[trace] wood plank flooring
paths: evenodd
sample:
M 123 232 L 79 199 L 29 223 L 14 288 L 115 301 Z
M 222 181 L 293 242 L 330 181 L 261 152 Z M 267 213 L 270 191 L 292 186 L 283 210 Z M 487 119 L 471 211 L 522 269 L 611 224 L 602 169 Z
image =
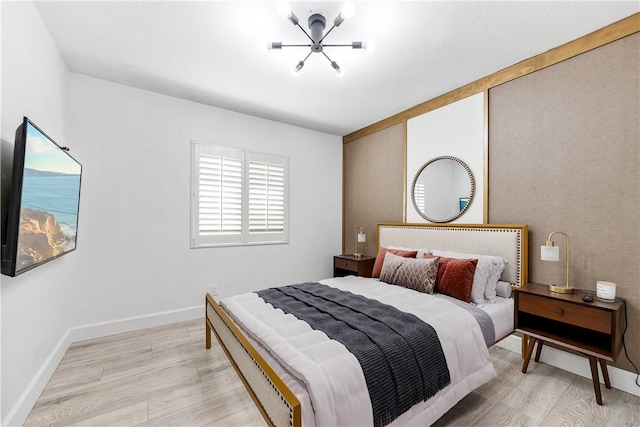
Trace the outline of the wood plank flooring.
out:
M 210 351 L 204 348 L 204 320 L 185 322 L 76 343 L 69 348 L 24 424 L 30 426 L 263 426 L 264 422 L 214 337 Z M 440 426 L 640 426 L 640 398 L 617 390 L 603 388 L 604 407 L 596 405 L 591 381 L 547 365 L 532 362 L 526 375 L 520 373 L 522 360 L 518 354 L 495 346 L 489 350 L 499 376 L 470 394 L 435 423 Z

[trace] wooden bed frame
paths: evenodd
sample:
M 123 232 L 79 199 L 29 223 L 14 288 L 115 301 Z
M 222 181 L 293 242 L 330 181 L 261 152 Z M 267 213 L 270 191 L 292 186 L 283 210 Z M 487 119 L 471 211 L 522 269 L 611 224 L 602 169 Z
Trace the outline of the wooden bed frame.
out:
M 404 247 L 449 250 L 486 255 L 496 255 L 504 257 L 508 263 L 501 279 L 519 287 L 527 282 L 528 227 L 523 224 L 484 224 L 480 225 L 383 223 L 378 225 L 378 247 L 397 246 Z M 206 349 L 211 348 L 211 332 L 213 331 L 227 356 L 268 425 L 300 427 L 302 423 L 300 403 L 298 399 L 249 341 L 214 299 L 208 293 L 205 299 L 206 321 Z

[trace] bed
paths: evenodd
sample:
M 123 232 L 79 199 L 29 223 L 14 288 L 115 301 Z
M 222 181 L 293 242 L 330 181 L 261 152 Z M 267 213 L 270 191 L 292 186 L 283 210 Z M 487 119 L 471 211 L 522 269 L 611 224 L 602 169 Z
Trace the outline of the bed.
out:
M 450 375 L 440 388 L 424 391 L 425 395 L 411 404 L 403 402 L 402 413 L 391 415 L 381 411 L 377 389 L 370 386 L 365 365 L 360 366 L 357 353 L 312 327 L 292 314 L 276 308 L 279 301 L 264 302 L 277 297 L 268 290 L 227 298 L 219 303 L 206 294 L 206 347 L 211 348 L 211 332 L 213 332 L 267 423 L 275 426 L 331 425 L 431 425 L 467 394 L 495 376 L 495 371 L 489 359 L 487 347 L 513 332 L 513 299 L 496 296 L 491 303 L 467 304 L 443 295 L 429 295 L 374 279 L 351 276 L 323 280 L 319 283 L 282 287 L 289 292 L 318 292 L 322 298 L 325 292 L 342 294 L 346 291 L 365 301 L 390 305 L 398 309 L 398 316 L 412 315 L 421 320 L 441 338 L 441 352 Z M 441 257 L 446 253 L 462 253 L 503 258 L 505 262 L 499 279 L 503 283 L 519 286 L 527 282 L 527 226 L 520 224 L 451 225 L 437 224 L 386 224 L 378 224 L 378 248 L 395 248 L 398 252 L 418 248 Z M 491 318 L 491 326 L 480 326 L 473 312 Z M 423 388 L 428 382 L 420 364 Z

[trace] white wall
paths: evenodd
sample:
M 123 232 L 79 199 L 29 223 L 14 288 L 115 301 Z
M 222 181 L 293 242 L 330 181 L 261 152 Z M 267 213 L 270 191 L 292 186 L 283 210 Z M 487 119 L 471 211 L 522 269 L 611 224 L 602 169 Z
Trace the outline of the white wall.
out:
M 13 146 L 15 131 L 24 116 L 28 116 L 55 140 L 61 142 L 66 140 L 66 110 L 68 69 L 33 3 L 13 2 L 1 2 L 1 50 L 2 60 L 1 89 L 2 111 L 1 133 L 2 143 Z M 2 382 L 1 387 L 1 420 L 6 421 L 6 416 L 20 397 L 68 328 L 68 277 L 72 276 L 78 260 L 72 254 L 15 278 L 1 277 L 1 336 L 2 340 L 1 361 Z
M 83 164 L 83 172 L 77 250 L 17 278 L 2 277 L 2 424 L 21 424 L 72 337 L 113 332 L 112 322 L 201 306 L 209 284 L 218 283 L 221 297 L 269 286 L 330 277 L 333 257 L 341 249 L 342 194 L 342 139 L 334 136 L 164 96 L 68 72 L 33 3 L 2 3 L 2 139 L 13 143 L 13 134 L 23 115 L 27 115 L 56 141 L 70 147 L 72 155 Z M 190 138 L 257 151 L 270 152 L 290 156 L 290 244 L 225 248 L 189 249 L 190 142 Z
M 71 74 L 69 98 L 69 142 L 73 155 L 83 163 L 83 174 L 77 257 L 82 267 L 77 272 L 82 279 L 71 282 L 70 294 L 80 301 L 97 301 L 101 303 L 78 307 L 72 311 L 72 324 L 79 324 L 200 305 L 210 284 L 218 284 L 221 297 L 280 284 L 320 279 L 331 275 L 332 256 L 340 250 L 341 226 L 341 138 L 148 92 L 81 75 Z M 290 156 L 290 242 L 286 245 L 189 249 L 190 192 L 190 139 L 261 152 Z
M 484 93 L 479 93 L 411 119 L 407 121 L 407 167 L 406 171 L 407 193 L 406 202 L 407 222 L 427 222 L 415 211 L 411 197 L 411 185 L 416 173 L 427 161 L 440 156 L 451 156 L 456 157 L 466 163 L 473 173 L 476 185 L 474 198 L 470 207 L 462 216 L 451 222 L 458 223 L 484 223 L 484 154 L 485 148 Z

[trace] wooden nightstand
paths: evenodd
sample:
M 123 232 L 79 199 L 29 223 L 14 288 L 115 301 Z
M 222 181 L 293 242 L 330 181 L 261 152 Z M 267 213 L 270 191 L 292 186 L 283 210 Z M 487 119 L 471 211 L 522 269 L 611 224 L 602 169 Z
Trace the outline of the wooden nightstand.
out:
M 607 361 L 614 362 L 622 346 L 623 316 L 622 303 L 618 301 L 609 303 L 595 299 L 595 292 L 577 291 L 573 294 L 550 293 L 546 284 L 529 283 L 519 288 L 514 288 L 515 310 L 515 330 L 523 334 L 523 341 L 529 338 L 524 357 L 522 372 L 526 372 L 535 344 L 538 343 L 535 360 L 539 362 L 540 352 L 545 341 L 580 353 L 588 357 L 592 375 L 592 379 L 597 403 L 602 406 L 602 401 L 597 363 L 600 362 L 606 387 L 611 388 L 607 367 Z M 582 296 L 587 293 L 594 294 L 594 301 L 590 303 L 582 301 Z
M 371 277 L 375 259 L 375 257 L 367 256 L 363 256 L 358 258 L 351 255 L 338 255 L 334 257 L 334 277 L 340 277 L 350 275 L 354 275 L 366 277 Z

